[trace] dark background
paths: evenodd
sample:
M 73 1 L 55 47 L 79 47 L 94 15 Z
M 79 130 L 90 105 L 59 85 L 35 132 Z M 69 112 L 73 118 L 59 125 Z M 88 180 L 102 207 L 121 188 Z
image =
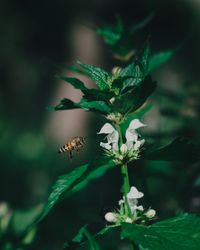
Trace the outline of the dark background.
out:
M 154 11 L 154 18 L 136 37 L 134 46 L 139 49 L 149 35 L 153 52 L 181 47 L 174 57 L 153 74 L 153 78 L 158 81 L 158 89 L 151 99 L 154 107 L 144 119 L 148 126 L 145 133 L 148 139 L 160 142 L 168 141 L 177 135 L 185 136 L 195 143 L 199 143 L 200 137 L 199 128 L 200 122 L 199 117 L 200 105 L 199 101 L 200 91 L 199 84 L 200 32 L 199 28 L 200 18 L 200 4 L 199 0 L 165 1 L 118 1 L 114 0 L 78 1 L 22 1 L 0 0 L 0 75 L 1 79 L 0 90 L 0 201 L 6 202 L 12 212 L 21 210 L 22 213 L 46 201 L 52 185 L 60 174 L 64 173 L 76 166 L 88 162 L 98 151 L 97 137 L 96 133 L 104 123 L 104 119 L 83 111 L 63 111 L 55 113 L 47 111 L 46 106 L 55 105 L 61 98 L 66 97 L 78 101 L 81 94 L 54 78 L 55 74 L 63 71 L 58 67 L 58 63 L 65 63 L 72 66 L 78 60 L 104 68 L 110 69 L 118 63 L 113 59 L 109 49 L 97 35 L 89 28 L 106 23 L 115 23 L 116 14 L 121 15 L 127 25 L 137 23 Z M 104 226 L 104 222 L 101 216 L 101 210 L 108 206 L 115 206 L 120 198 L 119 192 L 121 184 L 120 172 L 115 169 L 106 174 L 103 178 L 91 183 L 85 190 L 58 205 L 50 215 L 39 226 L 33 249 L 60 249 L 64 241 L 70 239 L 80 227 L 90 221 L 92 231 Z M 130 169 L 131 183 L 146 194 L 142 204 L 155 208 L 160 218 L 172 216 L 179 212 L 200 212 L 200 200 L 199 193 L 200 185 L 199 164 L 186 163 L 146 162 L 140 162 Z M 57 149 L 71 137 L 78 135 L 88 135 L 87 147 L 71 161 L 64 155 L 57 155 Z M 90 87 L 95 84 L 84 79 Z M 12 242 L 13 235 L 7 240 Z

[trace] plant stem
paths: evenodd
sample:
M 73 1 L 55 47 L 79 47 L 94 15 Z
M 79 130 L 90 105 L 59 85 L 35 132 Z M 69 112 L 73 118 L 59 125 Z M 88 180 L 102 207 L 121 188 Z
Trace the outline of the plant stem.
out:
M 127 165 L 122 165 L 121 168 L 121 172 L 123 180 L 122 189 L 122 190 L 124 197 L 125 201 L 125 205 L 126 211 L 129 216 L 131 216 L 131 211 L 128 201 L 127 194 L 129 193 L 130 189 L 129 178 L 128 173 L 128 169 Z
M 123 179 L 123 193 L 127 195 L 127 194 L 130 190 L 129 178 L 128 173 L 128 169 L 127 165 L 122 165 L 121 167 L 121 171 Z
M 119 138 L 119 147 L 123 144 L 123 140 L 121 131 L 120 127 L 121 126 L 117 124 L 115 125 L 117 132 L 118 130 Z
M 129 193 L 130 189 L 129 177 L 128 172 L 128 168 L 126 164 L 122 164 L 124 165 L 121 165 L 121 172 L 123 180 L 122 188 L 123 196 L 124 194 L 125 203 L 125 207 L 128 215 L 131 215 L 131 210 L 128 202 L 127 195 Z M 120 125 L 116 124 L 115 126 L 118 132 L 119 136 L 119 146 L 118 144 L 119 148 L 120 148 L 123 143 L 122 133 L 121 132 Z

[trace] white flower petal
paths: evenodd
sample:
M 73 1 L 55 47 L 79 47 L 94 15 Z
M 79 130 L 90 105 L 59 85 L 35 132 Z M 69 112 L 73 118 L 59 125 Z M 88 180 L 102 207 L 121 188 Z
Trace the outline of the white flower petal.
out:
M 113 132 L 108 134 L 106 137 L 109 143 L 118 143 L 119 137 L 119 135 L 117 131 L 115 129 Z
M 143 139 L 141 140 L 137 140 L 134 145 L 134 147 L 133 145 L 134 150 L 138 150 L 145 142 L 145 140 Z
M 129 205 L 132 212 L 133 214 L 136 210 L 143 211 L 144 209 L 142 205 L 139 206 L 135 205 L 131 206 Z
M 114 131 L 115 131 L 114 127 L 109 123 L 106 123 L 97 134 L 109 134 L 113 132 Z
M 135 211 L 137 207 L 138 202 L 137 199 L 128 199 L 128 203 L 131 209 L 131 211 Z
M 133 149 L 133 142 L 132 141 L 128 141 L 127 140 L 126 145 L 129 151 L 132 147 Z
M 121 205 L 125 203 L 126 202 L 122 199 L 120 200 L 119 200 L 118 204 Z
M 133 213 L 137 210 L 137 205 L 130 206 L 129 204 L 132 214 Z
M 138 191 L 136 187 L 132 186 L 129 193 L 127 194 L 127 198 L 130 199 L 138 199 L 143 197 L 145 195 L 143 193 Z
M 132 198 L 128 197 L 128 195 L 127 193 L 128 202 L 130 206 L 134 206 L 138 204 L 138 202 L 136 198 Z
M 143 211 L 144 209 L 142 205 L 139 206 L 138 205 L 136 209 L 140 211 Z
M 127 142 L 133 142 L 137 141 L 138 137 L 138 133 L 134 130 L 129 128 L 126 130 L 125 138 L 126 137 Z
M 105 143 L 101 142 L 100 145 L 102 147 L 108 150 L 110 150 L 112 148 L 110 144 L 111 143 Z
M 134 121 L 133 119 L 129 125 L 129 128 L 132 129 L 136 130 L 137 129 L 141 127 L 145 127 L 146 125 L 142 123 L 139 119 L 134 119 Z
M 114 151 L 118 151 L 119 145 L 118 147 L 118 142 L 116 143 L 112 143 L 112 147 Z

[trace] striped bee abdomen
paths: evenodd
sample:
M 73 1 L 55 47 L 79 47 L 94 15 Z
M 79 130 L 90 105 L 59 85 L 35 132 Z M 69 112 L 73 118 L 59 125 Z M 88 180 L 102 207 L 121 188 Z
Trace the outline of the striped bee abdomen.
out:
M 68 148 L 66 144 L 61 147 L 60 148 L 58 151 L 58 153 L 62 153 L 68 150 Z
M 69 152 L 70 156 L 71 159 L 72 157 L 72 151 L 74 150 L 79 151 L 79 149 L 80 149 L 84 146 L 86 138 L 84 137 L 75 137 L 71 139 L 72 140 L 68 142 L 64 145 L 58 150 L 58 153 Z

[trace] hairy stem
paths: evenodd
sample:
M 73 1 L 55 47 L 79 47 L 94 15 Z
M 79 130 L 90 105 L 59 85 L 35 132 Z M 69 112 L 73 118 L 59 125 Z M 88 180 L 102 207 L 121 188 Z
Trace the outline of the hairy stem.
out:
M 122 190 L 125 200 L 126 210 L 128 215 L 131 215 L 131 212 L 130 207 L 128 203 L 127 194 L 129 193 L 130 189 L 129 177 L 128 172 L 128 168 L 126 164 L 122 164 L 124 165 L 121 165 L 121 171 L 123 182 L 122 186 Z M 117 129 L 119 136 L 119 149 L 123 143 L 123 140 L 121 130 L 119 125 L 117 123 L 116 128 Z
M 123 143 L 122 133 L 121 132 L 120 125 L 116 124 L 115 127 L 118 132 L 119 136 L 119 149 L 120 147 Z
M 130 190 L 129 178 L 128 173 L 128 169 L 127 165 L 123 165 L 121 166 L 121 170 L 123 181 L 123 189 L 122 187 L 123 193 L 127 195 L 127 194 Z
M 123 194 L 125 199 L 126 210 L 128 215 L 131 215 L 131 211 L 128 201 L 127 194 L 128 194 L 130 190 L 130 186 L 128 173 L 128 169 L 127 165 L 122 165 L 121 168 L 121 172 L 123 180 L 122 189 Z

